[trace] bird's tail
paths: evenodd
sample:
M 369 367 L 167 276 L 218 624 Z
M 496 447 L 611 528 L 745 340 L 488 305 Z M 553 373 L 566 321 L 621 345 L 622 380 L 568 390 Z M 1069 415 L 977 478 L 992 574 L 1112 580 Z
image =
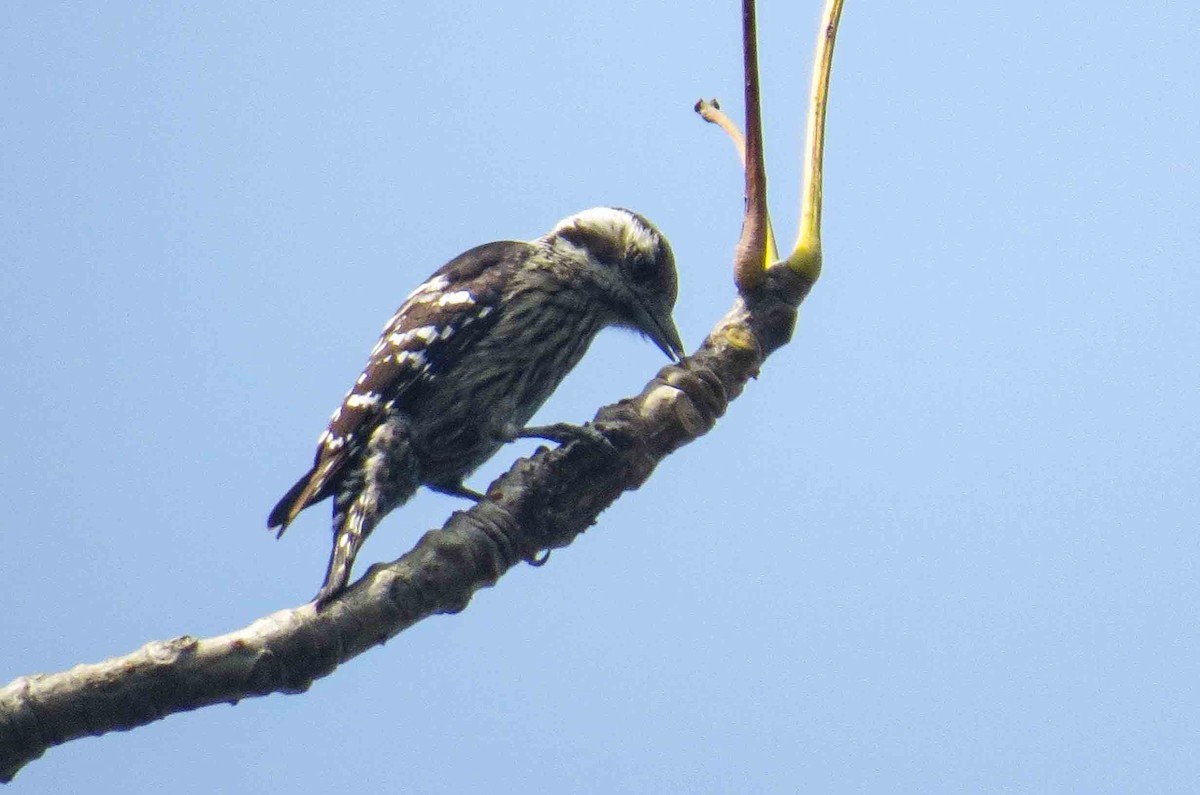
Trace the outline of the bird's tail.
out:
M 316 469 L 312 469 L 295 483 L 279 501 L 271 511 L 266 524 L 270 530 L 279 527 L 277 537 L 281 536 L 298 514 L 306 505 L 301 500 L 301 496 L 308 488 Z
M 293 485 L 272 510 L 268 518 L 267 526 L 272 529 L 278 527 L 278 539 L 303 509 L 328 497 L 332 492 L 331 484 L 335 481 L 336 476 L 347 459 L 343 450 L 334 455 L 319 456 L 313 467 Z
M 369 531 L 364 525 L 364 515 L 361 504 L 357 501 L 351 506 L 345 521 L 337 524 L 338 528 L 331 553 L 324 584 L 314 598 L 318 610 L 344 590 L 348 582 L 355 557 L 362 543 Z

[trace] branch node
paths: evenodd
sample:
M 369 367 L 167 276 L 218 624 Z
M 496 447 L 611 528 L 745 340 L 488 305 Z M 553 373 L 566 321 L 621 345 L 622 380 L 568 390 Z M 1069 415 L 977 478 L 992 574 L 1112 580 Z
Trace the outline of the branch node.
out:
M 456 515 L 467 524 L 483 533 L 491 543 L 498 560 L 499 572 L 506 570 L 521 560 L 527 560 L 538 551 L 524 551 L 523 536 L 520 524 L 506 509 L 496 502 L 489 499 L 478 503 L 472 510 L 460 512 Z

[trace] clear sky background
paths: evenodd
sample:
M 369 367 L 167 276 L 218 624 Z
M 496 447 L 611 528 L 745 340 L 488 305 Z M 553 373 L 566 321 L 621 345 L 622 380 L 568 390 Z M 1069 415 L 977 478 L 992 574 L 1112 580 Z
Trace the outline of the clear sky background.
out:
M 851 3 L 839 39 L 829 120 L 823 278 L 803 308 L 796 335 L 707 438 L 679 452 L 545 568 L 518 567 L 458 616 L 433 618 L 341 668 L 304 695 L 249 700 L 54 749 L 18 775 L 15 793 L 629 792 L 1179 793 L 1200 791 L 1200 533 L 1200 173 L 1200 6 L 1193 2 Z M 735 2 L 256 4 L 14 2 L 0 23 L 0 479 L 3 484 L 0 681 L 127 652 L 154 638 L 222 633 L 310 597 L 321 581 L 329 546 L 327 507 L 310 510 L 280 542 L 264 528 L 266 512 L 309 463 L 316 437 L 399 300 L 443 261 L 482 241 L 537 236 L 566 214 L 601 203 L 631 206 L 654 220 L 672 240 L 682 274 L 677 322 L 693 349 L 733 300 L 729 260 L 740 225 L 742 176 L 728 141 L 691 113 L 696 98 L 716 96 L 741 119 L 739 17 Z M 776 228 L 793 236 L 803 109 L 819 2 L 763 2 L 760 15 L 768 164 Z M 587 419 L 599 405 L 636 392 L 663 362 L 659 351 L 631 335 L 607 331 L 540 415 L 546 421 Z M 462 502 L 426 493 L 387 519 L 362 552 L 359 566 L 399 556 Z M 471 482 L 480 488 L 533 444 L 507 448 Z

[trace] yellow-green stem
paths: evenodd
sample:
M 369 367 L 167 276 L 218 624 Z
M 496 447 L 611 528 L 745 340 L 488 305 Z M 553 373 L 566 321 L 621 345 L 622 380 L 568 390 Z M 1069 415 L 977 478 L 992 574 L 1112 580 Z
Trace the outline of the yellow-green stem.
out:
M 844 0 L 827 0 L 822 16 L 822 22 L 818 39 L 809 98 L 799 230 L 795 247 L 786 262 L 796 272 L 806 276 L 814 282 L 819 278 L 822 266 L 821 227 L 823 165 L 825 124 L 833 51 Z

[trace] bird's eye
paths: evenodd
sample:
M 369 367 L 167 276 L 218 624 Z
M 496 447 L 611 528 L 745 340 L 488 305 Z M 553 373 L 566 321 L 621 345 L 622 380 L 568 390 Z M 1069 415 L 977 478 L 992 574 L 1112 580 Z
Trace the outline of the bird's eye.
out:
M 656 275 L 656 263 L 652 258 L 642 254 L 631 257 L 628 261 L 628 267 L 630 275 L 634 280 L 642 282 L 651 280 Z

